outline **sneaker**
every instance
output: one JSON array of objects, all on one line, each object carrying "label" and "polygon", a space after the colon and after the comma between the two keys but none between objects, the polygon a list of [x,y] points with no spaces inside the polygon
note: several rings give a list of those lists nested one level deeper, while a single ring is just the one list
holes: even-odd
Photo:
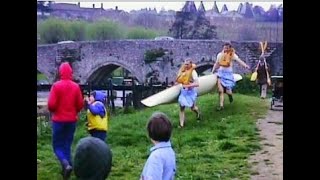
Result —
[{"label": "sneaker", "polygon": [[197,120],[200,121],[201,119],[201,113],[199,111],[197,114]]},{"label": "sneaker", "polygon": [[223,110],[225,108],[223,106],[219,106],[219,108],[218,106],[216,110],[219,111]]},{"label": "sneaker", "polygon": [[228,94],[230,104],[231,103],[233,102],[233,96]]},{"label": "sneaker", "polygon": [[70,177],[72,170],[72,166],[68,165],[64,168],[63,173],[63,178],[64,180],[68,180]]},{"label": "sneaker", "polygon": [[63,180],[67,180],[69,179],[73,168],[72,167],[67,160],[62,160],[62,164],[61,162],[62,167],[62,171],[61,173],[63,177]]}]

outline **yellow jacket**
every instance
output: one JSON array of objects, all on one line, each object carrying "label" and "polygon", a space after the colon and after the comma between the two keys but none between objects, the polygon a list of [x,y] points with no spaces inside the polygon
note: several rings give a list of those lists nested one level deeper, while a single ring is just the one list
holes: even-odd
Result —
[{"label": "yellow jacket", "polygon": [[225,67],[230,67],[231,65],[232,57],[234,56],[235,52],[234,48],[230,48],[232,49],[228,52],[223,53],[222,57],[221,58],[220,60],[219,58],[219,65]]},{"label": "yellow jacket", "polygon": [[176,79],[176,82],[180,83],[184,85],[186,85],[190,83],[190,80],[192,76],[192,72],[196,67],[196,65],[194,64],[192,64],[192,68],[188,69],[190,70],[185,69],[185,67],[183,64],[182,67],[180,69]]},{"label": "yellow jacket", "polygon": [[[87,111],[88,128],[88,130],[96,129],[97,130],[108,131],[108,117],[106,109],[104,107],[106,114],[105,112],[105,116],[103,118],[99,115],[95,115],[91,113],[89,109]],[[102,103],[98,101],[97,101],[93,103],[95,104],[96,103]]]}]

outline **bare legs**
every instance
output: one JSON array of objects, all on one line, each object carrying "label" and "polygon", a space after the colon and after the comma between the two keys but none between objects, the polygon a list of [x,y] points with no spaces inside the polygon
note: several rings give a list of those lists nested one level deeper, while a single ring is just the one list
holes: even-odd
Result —
[{"label": "bare legs", "polygon": [[263,100],[264,99],[266,98],[267,90],[267,84],[262,84],[264,85],[260,85],[260,96]]},{"label": "bare legs", "polygon": [[180,127],[183,127],[184,126],[185,118],[185,107],[184,106],[180,106],[180,111],[179,115],[180,119]]},{"label": "bare legs", "polygon": [[219,78],[217,80],[218,87],[219,97],[219,102],[220,108],[219,106],[220,110],[224,107],[224,90],[221,84],[221,82]]},{"label": "bare legs", "polygon": [[[221,82],[219,78],[217,80],[218,87],[219,97],[219,107],[216,109],[219,111],[223,109],[224,107],[224,88],[221,84]],[[226,90],[226,93],[229,97],[230,104],[232,101],[233,103],[232,90]]]},{"label": "bare legs", "polygon": [[[180,106],[180,110],[179,115],[180,123],[179,127],[184,127],[185,119],[185,108],[184,106]],[[199,108],[194,104],[191,108],[192,111],[196,113],[197,117],[197,120],[200,120],[200,115]]]}]

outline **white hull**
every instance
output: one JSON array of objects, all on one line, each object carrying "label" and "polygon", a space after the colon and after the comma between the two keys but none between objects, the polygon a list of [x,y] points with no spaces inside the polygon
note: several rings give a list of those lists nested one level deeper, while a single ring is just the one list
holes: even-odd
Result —
[{"label": "white hull", "polygon": [[[173,86],[158,93],[148,97],[142,100],[141,103],[148,107],[151,107],[162,104],[170,103],[177,100],[179,94],[182,87],[182,86],[183,85],[180,84]],[[209,74],[211,75],[207,75],[199,77],[199,87],[196,88],[198,95],[199,96],[211,92],[215,86],[217,82],[217,74]],[[242,79],[242,76],[239,74],[234,74],[234,78],[236,82]]]}]

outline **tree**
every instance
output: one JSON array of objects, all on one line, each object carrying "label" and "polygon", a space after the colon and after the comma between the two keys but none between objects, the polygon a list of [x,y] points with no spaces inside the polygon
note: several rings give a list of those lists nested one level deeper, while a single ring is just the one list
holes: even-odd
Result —
[{"label": "tree", "polygon": [[268,11],[267,12],[267,17],[268,19],[267,20],[271,22],[277,22],[279,19],[279,13],[277,9],[276,8],[272,8]]},{"label": "tree", "polygon": [[192,35],[193,39],[210,39],[217,38],[217,34],[215,30],[217,28],[214,26],[209,24],[211,23],[203,16],[198,16],[198,18],[196,19],[194,27],[197,27],[193,29]]},{"label": "tree", "polygon": [[159,21],[161,21],[161,19],[159,19],[157,15],[146,12],[144,12],[142,13],[137,15],[134,19],[134,23],[139,26],[141,26],[147,28],[159,28]]},{"label": "tree", "polygon": [[210,26],[210,22],[206,19],[204,15],[196,13],[188,12],[177,12],[175,18],[175,20],[172,26],[169,30],[169,34],[178,39],[215,39],[217,38],[217,34],[215,30],[217,26],[211,25]]}]

